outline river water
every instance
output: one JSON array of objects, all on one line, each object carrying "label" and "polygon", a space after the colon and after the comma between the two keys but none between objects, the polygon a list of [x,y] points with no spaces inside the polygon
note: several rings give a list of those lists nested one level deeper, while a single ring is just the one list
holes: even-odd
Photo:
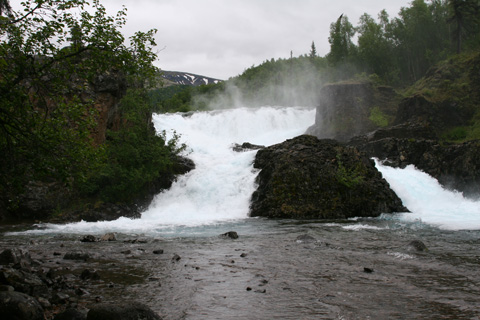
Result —
[{"label": "river water", "polygon": [[[480,203],[444,189],[434,179],[411,166],[404,169],[385,167],[377,160],[377,166],[411,213],[385,214],[378,218],[337,221],[305,221],[271,220],[248,217],[249,199],[255,188],[256,171],[252,167],[255,151],[236,153],[231,148],[233,143],[274,144],[303,133],[315,120],[314,108],[293,107],[287,108],[263,107],[200,112],[189,115],[176,114],[156,115],[154,120],[157,130],[165,130],[170,137],[175,129],[188,146],[188,155],[196,164],[196,169],[178,179],[171,189],[157,195],[149,209],[137,220],[122,218],[115,221],[91,223],[82,222],[63,225],[43,224],[17,227],[20,231],[1,232],[0,242],[5,247],[25,247],[36,257],[52,265],[64,265],[68,263],[50,255],[55,250],[63,252],[79,248],[91,252],[95,258],[87,263],[102,274],[102,283],[91,284],[89,289],[102,295],[105,300],[134,299],[145,303],[166,319],[480,319]],[[111,242],[83,243],[77,240],[84,234],[100,235],[108,232],[115,232],[119,241]],[[421,240],[429,250],[419,251],[409,244],[413,240]],[[226,239],[218,235],[232,230],[240,234],[238,239]],[[69,270],[82,270],[87,264],[68,265]],[[162,248],[163,254],[152,254]]]}]

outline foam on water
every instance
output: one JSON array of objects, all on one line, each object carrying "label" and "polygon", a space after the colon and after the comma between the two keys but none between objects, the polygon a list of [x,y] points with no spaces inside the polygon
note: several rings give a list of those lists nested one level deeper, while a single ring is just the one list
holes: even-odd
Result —
[{"label": "foam on water", "polygon": [[180,114],[168,114],[154,115],[153,120],[157,131],[165,130],[168,137],[172,137],[175,130],[181,136],[180,141],[188,145],[187,156],[195,162],[196,168],[176,181],[170,189],[156,196],[149,209],[138,219],[121,218],[115,221],[91,223],[82,222],[63,225],[43,224],[40,230],[28,231],[38,233],[87,233],[120,232],[130,234],[175,234],[197,231],[191,228],[208,225],[215,230],[217,225],[246,219],[248,215],[250,198],[255,188],[254,180],[257,173],[253,168],[252,164],[256,151],[235,152],[231,149],[233,144],[247,142],[262,145],[271,145],[304,133],[308,127],[314,123],[316,109],[299,107],[278,108],[274,107],[263,107],[261,108],[243,108],[205,112],[197,112],[190,115]]},{"label": "foam on water", "polygon": [[404,169],[394,168],[382,165],[380,161],[376,161],[376,165],[378,169],[389,183],[391,187],[403,201],[403,204],[412,212],[396,214],[395,218],[405,222],[419,222],[431,225],[446,230],[480,230],[480,202],[465,198],[461,193],[444,189],[438,182],[438,181],[427,174],[417,169],[412,165],[408,166]]}]

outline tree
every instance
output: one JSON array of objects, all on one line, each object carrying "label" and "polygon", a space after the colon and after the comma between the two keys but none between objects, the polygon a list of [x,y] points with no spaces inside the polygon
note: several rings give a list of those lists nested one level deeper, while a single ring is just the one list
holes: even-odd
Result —
[{"label": "tree", "polygon": [[388,78],[394,67],[392,63],[392,43],[386,38],[384,26],[388,23],[388,16],[384,10],[379,16],[384,23],[377,24],[373,18],[367,14],[362,15],[360,18],[360,24],[356,29],[359,35],[358,38],[358,53],[360,61],[367,72],[374,73],[380,76]]},{"label": "tree", "polygon": [[449,23],[454,24],[453,37],[456,43],[456,52],[459,53],[462,51],[462,39],[470,36],[478,41],[478,37],[480,22],[480,3],[476,0],[449,0],[448,5],[450,12],[450,16],[448,20]]},{"label": "tree", "polygon": [[0,16],[1,16],[6,13],[8,13],[7,14],[11,12],[11,7],[9,1],[10,0],[0,0]]},{"label": "tree", "polygon": [[311,49],[309,55],[310,59],[312,59],[312,60],[317,57],[317,53],[315,45],[315,44],[312,40]]},{"label": "tree", "polygon": [[355,34],[355,29],[349,21],[347,17],[342,14],[337,20],[336,22],[330,25],[330,35],[328,39],[330,46],[330,52],[328,56],[329,61],[331,61],[333,65],[337,65],[346,62],[351,59],[355,52],[355,46],[353,43],[352,39]]},{"label": "tree", "polygon": [[[65,182],[68,186],[85,180],[88,173],[105,160],[103,146],[97,146],[92,142],[91,133],[95,125],[96,114],[91,102],[82,98],[82,93],[98,81],[100,75],[114,71],[125,75],[130,86],[139,88],[153,81],[157,70],[152,64],[156,57],[152,50],[155,43],[153,37],[156,31],[138,32],[130,38],[130,46],[125,45],[125,40],[120,30],[126,21],[126,9],[121,10],[113,17],[107,15],[104,7],[96,0],[89,7],[87,0],[32,0],[23,2],[24,10],[11,13],[11,19],[0,19],[0,108],[0,154],[5,155],[0,158],[0,195],[15,194],[29,181],[40,179],[52,179]],[[8,2],[2,2],[3,9]]]}]

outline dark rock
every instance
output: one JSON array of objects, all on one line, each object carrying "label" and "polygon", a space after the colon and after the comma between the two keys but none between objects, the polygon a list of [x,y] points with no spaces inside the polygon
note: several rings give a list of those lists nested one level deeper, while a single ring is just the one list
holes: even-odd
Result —
[{"label": "dark rock", "polygon": [[246,253],[239,254],[241,255],[239,256],[243,258],[248,256],[248,254],[247,253]]},{"label": "dark rock", "polygon": [[23,293],[17,292],[0,292],[0,314],[2,319],[23,320],[43,320],[44,318],[43,309],[38,301],[32,297]]},{"label": "dark rock", "polygon": [[164,252],[164,250],[162,249],[156,249],[158,250],[154,250],[153,253],[154,254],[163,254]]},{"label": "dark rock", "polygon": [[238,152],[244,152],[254,150],[259,150],[265,148],[265,146],[252,144],[247,142],[242,143],[244,144],[234,144],[233,148],[232,146],[233,151]]},{"label": "dark rock", "polygon": [[420,252],[427,251],[428,251],[428,249],[424,243],[422,241],[418,240],[412,240],[408,245],[408,247],[412,249]]},{"label": "dark rock", "polygon": [[107,233],[103,235],[100,239],[100,241],[116,241],[116,238],[115,233]]},{"label": "dark rock", "polygon": [[372,268],[364,267],[364,272],[367,273],[373,273],[374,271]]},{"label": "dark rock", "polygon": [[0,253],[0,265],[6,265],[10,264],[14,265],[17,264],[21,264],[22,266],[26,266],[31,264],[32,260],[28,251],[21,249],[13,248],[15,249],[6,249]]},{"label": "dark rock", "polygon": [[181,258],[179,255],[175,254],[174,255],[172,258],[172,262],[177,262],[182,259]]},{"label": "dark rock", "polygon": [[56,304],[65,304],[70,300],[70,296],[68,294],[61,292],[56,292],[52,297],[52,301]]},{"label": "dark rock", "polygon": [[36,296],[41,295],[47,291],[47,285],[43,282],[41,278],[35,274],[24,270],[18,270],[11,268],[5,268],[0,271],[0,282],[1,284],[13,287],[17,291],[30,295]]},{"label": "dark rock", "polygon": [[305,234],[306,235],[301,235],[296,238],[296,241],[303,243],[311,243],[316,241],[317,240],[313,237],[309,235]]},{"label": "dark rock", "polygon": [[46,309],[51,307],[51,303],[45,298],[41,297],[37,297],[37,301],[39,302],[42,307],[42,308]]},{"label": "dark rock", "polygon": [[382,213],[401,212],[407,211],[398,197],[391,189],[375,166],[375,162],[353,147],[344,146],[332,140],[320,140],[313,136],[303,135],[258,151],[253,166],[261,170],[256,180],[258,187],[252,196],[250,216],[261,216],[273,218],[324,219],[340,219],[354,217],[365,217],[378,216]]},{"label": "dark rock", "polygon": [[7,285],[0,285],[0,291],[15,291],[14,287]]},{"label": "dark rock", "polygon": [[161,319],[158,315],[153,312],[150,308],[142,304],[133,302],[128,302],[120,305],[108,304],[102,304],[96,305],[89,310],[87,316],[86,320],[152,320],[156,320]]},{"label": "dark rock", "polygon": [[68,260],[80,260],[87,261],[90,257],[91,256],[87,253],[83,251],[69,251],[71,252],[67,252],[64,256],[63,259]]},{"label": "dark rock", "polygon": [[92,271],[88,269],[84,269],[86,270],[83,270],[80,276],[81,279],[84,280],[99,280],[100,278],[100,276],[97,271],[94,270]]},{"label": "dark rock", "polygon": [[87,312],[78,310],[77,309],[69,308],[63,312],[56,315],[53,319],[54,320],[83,320],[87,319]]},{"label": "dark rock", "polygon": [[97,240],[95,236],[91,235],[86,235],[79,241],[84,242],[96,242]]},{"label": "dark rock", "polygon": [[238,232],[232,231],[228,231],[230,232],[227,232],[221,235],[221,237],[233,239],[238,239],[239,237],[237,233]]}]

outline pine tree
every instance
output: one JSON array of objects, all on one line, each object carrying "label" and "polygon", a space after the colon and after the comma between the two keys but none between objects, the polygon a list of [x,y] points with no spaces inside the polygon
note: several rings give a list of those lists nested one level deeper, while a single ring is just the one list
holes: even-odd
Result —
[{"label": "pine tree", "polygon": [[317,57],[317,53],[315,45],[313,41],[312,40],[311,48],[309,56],[312,60],[313,59]]},{"label": "pine tree", "polygon": [[9,1],[10,0],[0,0],[0,16],[1,16],[6,13],[7,14],[11,12],[11,7]]}]

